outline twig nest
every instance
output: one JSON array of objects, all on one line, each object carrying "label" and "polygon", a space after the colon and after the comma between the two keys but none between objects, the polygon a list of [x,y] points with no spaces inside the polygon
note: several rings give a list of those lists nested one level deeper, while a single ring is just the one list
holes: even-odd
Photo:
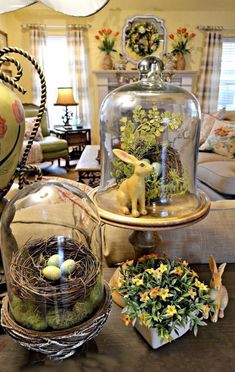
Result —
[{"label": "twig nest", "polygon": [[[63,237],[63,246],[61,243],[58,251],[58,236],[53,236],[47,239],[39,239],[30,241],[20,250],[14,256],[10,268],[10,283],[12,294],[10,301],[10,306],[12,314],[18,323],[27,328],[35,330],[63,329],[71,327],[87,319],[95,312],[102,302],[103,298],[103,283],[100,262],[90,249],[74,239]],[[53,265],[45,266],[51,263],[60,264],[59,254],[64,260],[60,267]],[[27,309],[27,317],[22,315]]]},{"label": "twig nest", "polygon": [[48,266],[43,269],[42,272],[45,278],[49,280],[55,281],[60,279],[61,277],[61,269],[56,266],[51,266],[53,265],[49,266]]},{"label": "twig nest", "polygon": [[67,275],[73,273],[76,267],[76,262],[72,259],[67,259],[67,260],[63,262],[60,268],[62,274]]}]

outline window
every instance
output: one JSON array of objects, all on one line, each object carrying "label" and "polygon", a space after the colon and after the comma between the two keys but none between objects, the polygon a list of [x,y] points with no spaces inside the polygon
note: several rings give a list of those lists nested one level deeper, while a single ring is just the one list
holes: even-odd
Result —
[{"label": "window", "polygon": [[222,59],[221,67],[220,84],[219,91],[218,110],[225,106],[227,111],[235,110],[235,38],[225,38],[223,42]]},{"label": "window", "polygon": [[[54,106],[57,96],[57,87],[66,87],[70,86],[70,79],[68,62],[67,41],[65,35],[55,36],[47,35],[47,43],[45,59],[45,73],[47,85],[47,106],[49,115],[50,125],[52,127],[55,125],[63,125],[62,118],[63,113],[64,115],[64,108],[60,106]],[[75,118],[76,116],[76,107],[69,107],[69,111],[73,111]]]}]

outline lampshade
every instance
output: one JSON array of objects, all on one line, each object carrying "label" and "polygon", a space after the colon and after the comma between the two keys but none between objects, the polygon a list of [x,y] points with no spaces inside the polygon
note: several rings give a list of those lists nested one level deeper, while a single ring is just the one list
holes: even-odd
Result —
[{"label": "lampshade", "polygon": [[33,0],[10,0],[6,1],[1,1],[0,14],[2,14],[7,12],[14,11],[27,6],[31,5],[36,2]]},{"label": "lampshade", "polygon": [[58,93],[56,103],[53,105],[64,106],[75,106],[79,104],[75,101],[73,94],[73,90],[72,87],[59,87],[58,89]]},{"label": "lampshade", "polygon": [[[110,0],[65,0],[67,1],[61,0],[42,0],[38,1],[55,10],[63,13],[68,15],[77,16],[88,16],[94,14],[103,8]],[[0,14],[7,12],[13,11],[27,6],[32,5],[37,1],[33,0],[8,0],[6,1],[1,1]]]},{"label": "lampshade", "polygon": [[41,0],[42,3],[55,10],[63,13],[66,14],[74,16],[88,16],[94,14],[104,7],[109,1],[110,0],[85,0],[87,1],[81,0],[65,0],[67,1],[61,0]]}]

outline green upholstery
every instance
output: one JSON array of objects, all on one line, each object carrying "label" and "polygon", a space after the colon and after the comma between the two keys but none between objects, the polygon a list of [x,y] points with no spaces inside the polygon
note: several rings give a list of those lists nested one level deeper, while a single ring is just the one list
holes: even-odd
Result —
[{"label": "green upholstery", "polygon": [[[23,104],[25,112],[25,117],[36,117],[38,113],[38,106],[35,105],[30,103],[25,103]],[[42,135],[45,136],[49,136],[50,134],[48,124],[48,115],[46,111],[45,111],[42,118],[40,128],[41,126]]]},{"label": "green upholstery", "polygon": [[[54,153],[55,150],[56,152],[65,150],[67,147],[67,141],[66,141],[62,139],[58,139],[57,137],[51,136],[45,136],[47,137],[43,137],[43,139],[39,141],[41,148],[43,152],[44,153],[48,152],[52,152],[52,148]],[[53,149],[52,147],[53,145]]]},{"label": "green upholstery", "polygon": [[[50,135],[47,111],[45,111],[42,118],[41,125],[41,129],[43,137],[42,141],[38,141],[41,147],[43,155],[43,161],[50,161],[61,158],[68,158],[68,144],[66,140],[60,139],[54,136]],[[25,117],[36,117],[38,112],[38,106],[30,103],[24,103]]]}]

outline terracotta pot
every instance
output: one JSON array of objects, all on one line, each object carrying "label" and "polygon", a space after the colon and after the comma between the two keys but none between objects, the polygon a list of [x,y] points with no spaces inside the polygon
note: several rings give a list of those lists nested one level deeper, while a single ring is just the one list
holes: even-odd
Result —
[{"label": "terracotta pot", "polygon": [[176,70],[184,70],[186,65],[186,63],[185,59],[184,54],[180,53],[177,53],[176,58]]},{"label": "terracotta pot", "polygon": [[110,54],[109,53],[105,53],[102,64],[102,68],[105,70],[112,70],[113,68],[113,62]]},{"label": "terracotta pot", "polygon": [[9,184],[12,179],[14,175],[19,158],[24,136],[25,126],[24,110],[22,105],[19,99],[12,90],[8,88],[3,84],[0,83],[0,95],[1,99],[0,104],[0,199],[5,195],[11,185]]}]

